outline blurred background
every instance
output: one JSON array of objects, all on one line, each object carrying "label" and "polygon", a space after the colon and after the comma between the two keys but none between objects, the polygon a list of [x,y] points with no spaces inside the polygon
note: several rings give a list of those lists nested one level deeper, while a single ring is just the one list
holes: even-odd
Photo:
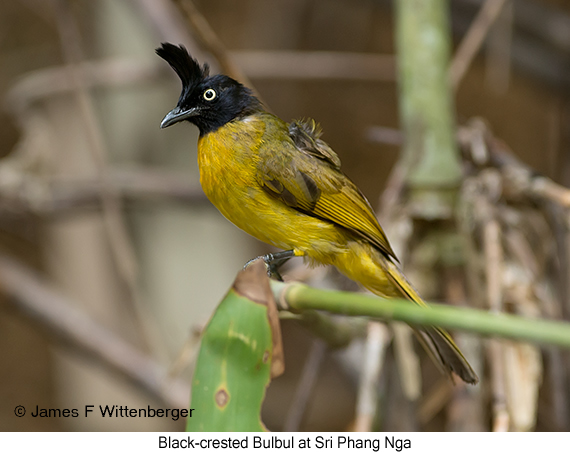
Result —
[{"label": "blurred background", "polygon": [[[14,407],[75,408],[90,404],[166,407],[185,407],[199,333],[246,260],[270,250],[229,223],[209,204],[200,191],[196,161],[197,130],[188,124],[160,131],[160,120],[178,101],[180,80],[153,51],[163,41],[184,44],[195,57],[219,71],[218,48],[249,78],[270,110],[285,120],[310,117],[322,124],[324,138],[341,157],[344,171],[376,207],[400,148],[393,2],[381,0],[195,0],[195,11],[168,0],[16,0],[0,3],[0,335],[0,429],[10,431],[184,430],[184,421],[90,417],[64,418],[15,417]],[[570,186],[570,4],[564,0],[453,0],[449,6],[454,51],[484,7],[493,17],[480,46],[455,91],[456,122],[464,126],[475,116],[522,163],[563,186]],[[323,352],[311,333],[293,320],[283,320],[286,372],[270,385],[262,417],[269,429],[282,430],[307,362],[318,360],[317,379],[297,427],[304,430],[350,430],[353,425],[362,347]],[[426,374],[422,395],[414,398],[413,409],[397,402],[410,393],[386,390],[398,385],[397,366],[388,366],[379,391],[384,403],[382,430],[490,430],[496,421],[491,387],[482,372],[474,417],[459,426],[450,421],[462,410],[449,401],[460,396],[439,386],[437,371],[422,357]],[[514,380],[526,389],[525,420],[511,421],[509,429],[567,430],[568,426],[567,362],[557,352],[541,354],[534,349],[520,359],[532,361]],[[318,270],[310,275],[314,283],[331,287],[324,279]],[[386,363],[394,362],[394,351],[387,350]],[[304,272],[301,262],[290,271]],[[557,248],[554,240],[545,249]]]}]

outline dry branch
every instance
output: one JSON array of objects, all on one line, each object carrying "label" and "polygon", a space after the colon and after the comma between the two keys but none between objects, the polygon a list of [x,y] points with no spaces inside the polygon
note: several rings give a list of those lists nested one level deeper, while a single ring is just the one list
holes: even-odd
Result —
[{"label": "dry branch", "polygon": [[[210,52],[216,59],[220,65],[223,72],[227,75],[239,81],[253,89],[254,87],[240,67],[234,63],[224,45],[203,15],[199,11],[191,0],[173,0],[183,14],[186,18],[194,34],[198,39],[204,48]],[[254,91],[259,98],[261,96],[254,90]]]},{"label": "dry branch", "polygon": [[311,349],[303,367],[302,373],[294,393],[292,402],[285,419],[283,431],[288,432],[292,432],[299,431],[309,401],[313,393],[320,369],[326,356],[327,346],[326,342],[316,337],[313,342]]},{"label": "dry branch", "polygon": [[[94,160],[98,177],[104,172],[108,165],[108,153],[99,120],[96,114],[92,98],[84,82],[84,76],[79,65],[84,59],[81,41],[81,34],[72,13],[68,0],[53,0],[56,7],[57,28],[64,59],[68,66],[69,76],[72,83],[74,95],[85,126],[88,148]],[[120,198],[107,186],[101,184],[102,196],[103,218],[107,235],[117,267],[131,295],[131,301],[135,304],[136,294],[136,283],[138,271],[138,265],[133,245],[127,229]],[[139,310],[134,305],[134,312],[136,316],[140,316]],[[144,333],[140,338],[144,340]]]},{"label": "dry branch", "polygon": [[387,327],[379,322],[369,322],[368,327],[368,334],[366,343],[365,356],[362,365],[360,380],[358,391],[354,431],[363,432],[369,432],[373,430],[373,423],[377,414],[379,397],[378,396],[378,382],[383,369],[384,360],[386,349],[390,341],[390,335]]},{"label": "dry branch", "polygon": [[5,294],[12,305],[46,329],[65,344],[89,356],[119,375],[138,388],[168,406],[183,408],[188,406],[190,387],[181,380],[169,378],[166,368],[128,343],[111,331],[96,322],[82,311],[74,307],[76,303],[59,293],[45,282],[35,272],[3,254],[0,258],[0,290]]},{"label": "dry branch", "polygon": [[513,153],[507,148],[505,144],[493,136],[483,121],[477,118],[470,121],[466,126],[459,129],[457,136],[459,142],[465,151],[465,159],[480,168],[490,165],[500,170],[504,187],[503,196],[507,196],[511,199],[522,198],[528,198],[540,201],[550,201],[564,208],[570,208],[570,189],[560,185],[550,179],[540,174],[517,159]]},{"label": "dry branch", "polygon": [[508,0],[486,0],[460,44],[452,61],[450,67],[450,80],[453,87],[457,89],[465,73],[475,57],[481,46],[492,25],[498,17],[504,5]]},{"label": "dry branch", "polygon": [[[75,90],[68,66],[62,67],[58,66],[39,70],[29,73],[9,90],[6,96],[6,102],[12,112],[16,113],[23,125],[25,125],[25,114],[28,108],[32,108],[34,102],[51,96],[70,93]],[[78,64],[79,71],[84,75],[83,83],[87,89],[100,86],[113,87],[132,86],[137,83],[146,83],[156,80],[161,72],[161,68],[156,65],[125,58],[115,58],[96,61],[86,61]]]},{"label": "dry branch", "polygon": [[[563,303],[557,295],[556,272],[559,252],[551,240],[554,236],[553,227],[562,237],[556,240],[567,241],[569,212],[567,202],[570,191],[534,171],[519,161],[501,141],[495,139],[483,121],[473,120],[460,130],[458,136],[462,147],[468,175],[462,194],[462,233],[467,237],[471,278],[470,289],[480,295],[482,291],[476,287],[478,280],[484,288],[491,313],[515,312],[522,316],[532,318],[562,318]],[[493,396],[493,431],[534,430],[537,418],[538,396],[544,372],[540,351],[536,346],[493,340],[487,346],[488,360]],[[567,400],[566,373],[559,373],[563,366],[560,362],[561,354],[550,354],[550,375],[556,378],[559,400]],[[480,256],[484,256],[484,265],[475,265]],[[565,279],[561,273],[557,277]]]},{"label": "dry branch", "polygon": [[43,178],[20,174],[14,175],[14,183],[0,186],[0,212],[4,218],[14,217],[19,218],[31,215],[50,216],[65,214],[72,214],[86,208],[100,208],[103,194],[103,187],[111,188],[116,194],[128,201],[144,201],[159,200],[180,202],[191,205],[210,205],[201,188],[191,181],[187,174],[169,171],[144,168],[118,169],[110,169],[98,177],[92,178]]},{"label": "dry branch", "polygon": [[269,78],[274,79],[288,79],[305,80],[320,79],[378,81],[395,81],[395,59],[393,55],[385,55],[361,53],[322,51],[250,51],[232,51],[230,54],[232,58],[250,77],[261,79]]}]

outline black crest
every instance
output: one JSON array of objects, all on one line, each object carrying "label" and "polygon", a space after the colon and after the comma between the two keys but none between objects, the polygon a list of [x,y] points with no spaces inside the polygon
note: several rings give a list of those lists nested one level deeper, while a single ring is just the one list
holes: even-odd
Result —
[{"label": "black crest", "polygon": [[177,46],[170,43],[162,43],[160,47],[156,49],[156,54],[165,60],[177,74],[181,80],[183,85],[183,91],[189,90],[206,78],[209,74],[209,67],[206,63],[201,67],[197,61],[191,57],[187,50],[183,45]]},{"label": "black crest", "polygon": [[166,115],[161,124],[163,128],[182,121],[188,121],[194,124],[199,128],[202,135],[216,130],[227,123],[237,118],[241,118],[263,110],[259,101],[250,90],[235,80],[223,74],[209,76],[209,69],[207,65],[201,66],[188,52],[182,45],[178,46],[168,43],[163,43],[156,51],[157,55],[164,59],[173,69],[182,81],[182,91],[176,107]]}]

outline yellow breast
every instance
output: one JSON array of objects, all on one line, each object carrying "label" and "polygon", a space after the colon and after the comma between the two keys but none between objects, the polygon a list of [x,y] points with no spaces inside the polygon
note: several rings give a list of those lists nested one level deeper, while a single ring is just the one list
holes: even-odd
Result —
[{"label": "yellow breast", "polygon": [[200,171],[200,182],[205,193],[214,205],[221,209],[222,205],[226,203],[228,197],[233,198],[242,194],[247,188],[252,186],[255,180],[258,157],[258,150],[261,144],[265,128],[264,122],[253,117],[238,121],[233,121],[210,133],[200,138],[198,142],[198,163]]},{"label": "yellow breast", "polygon": [[294,249],[322,261],[327,261],[330,254],[339,252],[345,245],[345,241],[340,230],[330,223],[300,212],[286,205],[264,191],[258,179],[260,149],[269,149],[273,152],[283,152],[279,145],[287,132],[285,124],[271,122],[274,117],[268,114],[262,114],[231,122],[200,138],[198,144],[198,161],[202,188],[209,199],[227,219],[246,232],[262,241],[283,249]]},{"label": "yellow breast", "polygon": [[230,122],[215,131],[200,138],[198,144],[198,161],[202,188],[209,199],[227,219],[246,232],[261,240],[278,246],[283,245],[272,240],[274,223],[273,219],[267,217],[269,213],[274,211],[273,200],[262,190],[257,179],[259,152],[267,126],[261,118],[253,116],[242,120]]}]

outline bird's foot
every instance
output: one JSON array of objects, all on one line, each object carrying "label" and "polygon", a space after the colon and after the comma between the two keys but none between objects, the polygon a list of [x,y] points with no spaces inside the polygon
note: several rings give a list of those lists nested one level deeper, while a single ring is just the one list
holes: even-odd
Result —
[{"label": "bird's foot", "polygon": [[279,281],[284,281],[278,270],[281,266],[291,258],[295,256],[294,250],[288,250],[284,251],[275,253],[269,253],[264,255],[258,256],[250,260],[244,265],[244,269],[246,268],[255,261],[262,259],[264,262],[266,267],[267,273],[270,278],[273,277]]}]

